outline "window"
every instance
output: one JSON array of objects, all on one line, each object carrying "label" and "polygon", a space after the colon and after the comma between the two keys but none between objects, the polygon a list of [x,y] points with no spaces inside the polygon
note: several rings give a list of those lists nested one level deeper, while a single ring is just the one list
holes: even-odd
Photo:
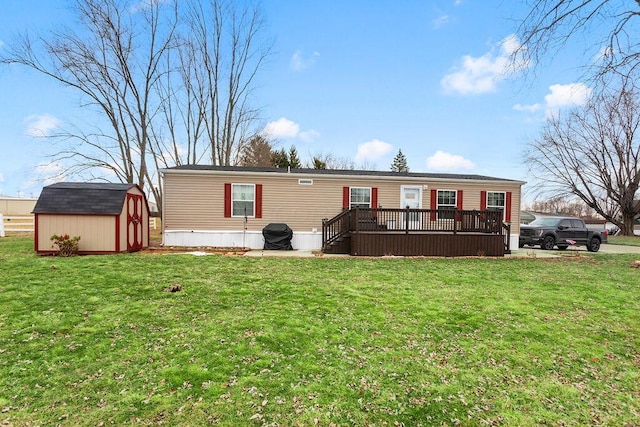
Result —
[{"label": "window", "polygon": [[438,219],[455,219],[455,211],[457,207],[456,200],[456,190],[437,190],[437,199]]},{"label": "window", "polygon": [[363,208],[371,208],[371,188],[365,187],[350,187],[350,200],[349,204],[350,208],[360,207]]},{"label": "window", "polygon": [[584,228],[584,224],[583,221],[576,219],[572,219],[571,222],[571,227],[574,228],[578,229],[582,229]]},{"label": "window", "polygon": [[489,192],[482,190],[480,199],[481,203],[480,209],[483,211],[491,209],[500,209],[503,213],[503,220],[507,222],[511,221],[512,192],[507,191],[505,192]]},{"label": "window", "polygon": [[497,210],[502,212],[502,219],[505,220],[506,192],[487,192],[486,210]]},{"label": "window", "polygon": [[235,217],[255,217],[255,184],[232,184],[232,195],[231,199],[232,203],[232,216]]},{"label": "window", "polygon": [[558,227],[563,227],[566,229],[571,228],[572,225],[571,220],[565,219],[566,220],[562,220],[558,225]]}]

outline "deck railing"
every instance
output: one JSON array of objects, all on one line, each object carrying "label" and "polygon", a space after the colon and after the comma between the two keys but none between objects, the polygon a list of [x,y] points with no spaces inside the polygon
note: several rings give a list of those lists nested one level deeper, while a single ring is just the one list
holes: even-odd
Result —
[{"label": "deck railing", "polygon": [[502,234],[502,211],[459,210],[455,209],[414,209],[360,208],[356,207],[350,210],[352,217],[351,221],[354,226],[351,231],[401,231],[406,233],[415,232],[471,232]]},{"label": "deck railing", "polygon": [[325,248],[333,242],[347,235],[351,232],[364,232],[373,231],[383,233],[387,232],[413,234],[422,232],[477,233],[505,235],[505,245],[508,250],[509,234],[509,225],[502,222],[502,212],[497,210],[468,210],[446,209],[420,209],[364,208],[356,207],[342,212],[337,216],[329,220],[323,220],[323,247]]}]

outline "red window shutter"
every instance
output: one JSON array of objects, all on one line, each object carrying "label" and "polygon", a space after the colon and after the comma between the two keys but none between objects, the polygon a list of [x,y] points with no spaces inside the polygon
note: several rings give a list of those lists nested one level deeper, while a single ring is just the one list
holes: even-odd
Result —
[{"label": "red window shutter", "polygon": [[436,220],[437,198],[437,190],[433,189],[431,190],[430,203],[430,210],[431,208],[430,218],[431,222]]},{"label": "red window shutter", "polygon": [[224,186],[224,217],[231,217],[231,184],[229,183],[225,183]]},{"label": "red window shutter", "polygon": [[[458,190],[457,192],[456,203],[456,207],[459,211],[463,209],[463,190]],[[462,214],[460,213],[458,214],[456,220],[461,221],[462,219]]]},{"label": "red window shutter", "polygon": [[343,209],[349,209],[350,205],[349,200],[350,202],[350,191],[349,187],[343,187],[343,203],[342,205]]},{"label": "red window shutter", "polygon": [[512,196],[512,192],[506,192],[506,198],[505,205],[506,203],[505,210],[505,221],[507,222],[511,222],[511,212]]},{"label": "red window shutter", "polygon": [[485,191],[481,191],[480,202],[480,210],[484,211],[485,209],[486,211],[487,201],[487,192]]},{"label": "red window shutter", "polygon": [[262,184],[256,184],[255,187],[255,218],[262,218]]},{"label": "red window shutter", "polygon": [[[374,187],[374,188],[371,189],[371,208],[376,209],[378,208],[378,189]],[[373,210],[375,211],[372,211],[372,215],[374,218],[377,217],[377,211]]]}]

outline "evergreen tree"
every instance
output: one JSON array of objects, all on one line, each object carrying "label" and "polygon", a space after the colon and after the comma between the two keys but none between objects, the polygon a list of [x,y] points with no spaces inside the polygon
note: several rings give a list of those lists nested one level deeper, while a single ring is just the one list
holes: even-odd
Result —
[{"label": "evergreen tree", "polygon": [[402,152],[403,151],[399,150],[392,163],[390,168],[392,172],[409,172],[409,169],[407,164],[407,160],[405,156]]},{"label": "evergreen tree", "polygon": [[314,157],[312,166],[315,170],[316,169],[322,170],[327,169],[327,163],[320,158],[318,157]]},{"label": "evergreen tree", "polygon": [[239,164],[242,166],[267,167],[272,166],[272,161],[273,151],[270,142],[262,136],[256,134],[242,150]]},{"label": "evergreen tree", "polygon": [[283,149],[279,150],[274,150],[272,153],[271,158],[271,162],[274,167],[283,168],[287,168],[289,165],[289,160],[287,152]]},{"label": "evergreen tree", "polygon": [[298,155],[296,148],[292,145],[289,151],[289,166],[292,168],[301,168],[302,166],[301,162]]}]

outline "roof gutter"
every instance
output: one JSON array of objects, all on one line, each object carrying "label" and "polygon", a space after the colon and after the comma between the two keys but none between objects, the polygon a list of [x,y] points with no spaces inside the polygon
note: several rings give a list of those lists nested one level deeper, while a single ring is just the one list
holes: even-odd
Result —
[{"label": "roof gutter", "polygon": [[493,179],[465,179],[453,177],[447,178],[419,176],[401,176],[360,174],[334,174],[312,173],[299,173],[293,172],[289,169],[285,172],[242,171],[236,170],[231,171],[213,170],[175,169],[161,169],[160,174],[207,175],[228,175],[251,176],[269,177],[280,176],[288,176],[302,178],[319,178],[360,179],[378,179],[396,181],[411,181],[422,182],[426,181],[439,182],[445,182],[454,181],[458,182],[499,183],[521,185],[527,184],[523,181],[497,178]]}]

